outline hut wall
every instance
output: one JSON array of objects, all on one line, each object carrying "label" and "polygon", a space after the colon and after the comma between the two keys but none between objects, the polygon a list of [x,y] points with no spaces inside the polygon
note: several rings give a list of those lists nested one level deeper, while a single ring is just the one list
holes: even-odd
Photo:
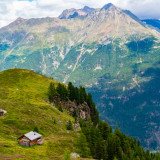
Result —
[{"label": "hut wall", "polygon": [[23,136],[19,138],[19,142],[23,140],[21,139],[28,139],[29,140],[27,137]]},{"label": "hut wall", "polygon": [[18,143],[21,144],[19,145],[30,147],[30,142],[29,141],[27,142],[22,141]]},{"label": "hut wall", "polygon": [[32,141],[30,141],[30,146],[32,146],[38,144],[38,140],[40,139],[36,139]]},{"label": "hut wall", "polygon": [[[29,147],[30,145],[30,141],[28,138],[24,136],[23,136],[19,138],[19,143],[20,145]],[[29,141],[23,141],[23,139],[25,139],[29,140]]]},{"label": "hut wall", "polygon": [[4,112],[0,112],[0,116],[4,116]]}]

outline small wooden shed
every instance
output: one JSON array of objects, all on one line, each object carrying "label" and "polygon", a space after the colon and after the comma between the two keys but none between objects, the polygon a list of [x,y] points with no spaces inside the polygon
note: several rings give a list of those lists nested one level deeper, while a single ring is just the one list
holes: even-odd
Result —
[{"label": "small wooden shed", "polygon": [[0,116],[6,116],[4,115],[8,112],[2,109],[0,109]]},{"label": "small wooden shed", "polygon": [[38,145],[39,144],[40,145],[44,143],[44,140],[40,138],[43,136],[39,134],[39,133],[31,131],[31,132],[25,134],[19,138],[19,143],[20,145],[29,147],[34,145]]}]

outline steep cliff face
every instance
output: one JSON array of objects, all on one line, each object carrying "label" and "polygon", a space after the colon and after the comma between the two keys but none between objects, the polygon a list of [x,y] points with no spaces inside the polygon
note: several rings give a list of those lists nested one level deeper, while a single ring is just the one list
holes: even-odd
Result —
[{"label": "steep cliff face", "polygon": [[70,115],[74,116],[73,115],[75,111],[77,115],[78,120],[80,118],[84,120],[88,120],[88,117],[89,119],[91,112],[90,114],[90,109],[87,103],[85,101],[83,104],[77,105],[76,102],[73,102],[69,100],[70,101],[60,101],[58,102],[57,100],[58,105],[61,106],[63,107],[61,108],[68,110]]}]

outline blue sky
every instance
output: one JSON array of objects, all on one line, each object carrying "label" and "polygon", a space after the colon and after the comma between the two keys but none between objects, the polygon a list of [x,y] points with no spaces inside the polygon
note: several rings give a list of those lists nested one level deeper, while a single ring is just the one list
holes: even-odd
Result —
[{"label": "blue sky", "polygon": [[155,18],[160,19],[160,8],[159,10],[160,4],[160,0],[0,0],[0,27],[2,27],[10,23],[19,17],[25,18],[29,18],[50,17],[56,17],[61,14],[61,13],[64,9],[77,8],[81,8],[85,6],[85,5],[96,8],[99,8],[108,3],[112,3],[118,7],[129,10],[142,19],[149,18]]}]

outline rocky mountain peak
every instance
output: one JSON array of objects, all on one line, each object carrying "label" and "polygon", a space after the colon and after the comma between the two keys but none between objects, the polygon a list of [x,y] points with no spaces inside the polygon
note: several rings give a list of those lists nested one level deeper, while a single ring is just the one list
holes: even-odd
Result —
[{"label": "rocky mountain peak", "polygon": [[24,19],[20,17],[19,17],[15,20],[18,21],[23,21]]},{"label": "rocky mountain peak", "polygon": [[2,32],[7,29],[10,28],[11,30],[15,27],[22,25],[23,27],[23,25],[26,20],[27,19],[24,19],[20,17],[18,18],[14,21],[6,26],[7,27],[3,27],[0,29],[0,33],[2,29]]},{"label": "rocky mountain peak", "polygon": [[13,22],[14,24],[15,25],[25,22],[24,21],[26,20],[20,17],[19,17]]},{"label": "rocky mountain peak", "polygon": [[111,7],[116,7],[111,3],[109,3],[105,5],[101,8],[101,10],[105,9],[106,10],[110,8]]},{"label": "rocky mountain peak", "polygon": [[71,8],[73,9],[68,9],[64,10],[60,16],[57,18],[64,19],[70,19],[75,18],[79,16],[85,16],[96,9],[92,8],[91,8],[87,6],[86,6],[82,9],[77,9]]},{"label": "rocky mountain peak", "polygon": [[76,11],[76,9],[72,8],[71,9],[67,9],[62,12],[62,14],[57,18],[64,19],[68,19],[69,17],[69,16],[73,15]]},{"label": "rocky mountain peak", "polygon": [[83,6],[85,7],[82,9],[80,10],[87,12],[85,13],[89,13],[95,10],[94,8],[91,8],[87,6]]}]

